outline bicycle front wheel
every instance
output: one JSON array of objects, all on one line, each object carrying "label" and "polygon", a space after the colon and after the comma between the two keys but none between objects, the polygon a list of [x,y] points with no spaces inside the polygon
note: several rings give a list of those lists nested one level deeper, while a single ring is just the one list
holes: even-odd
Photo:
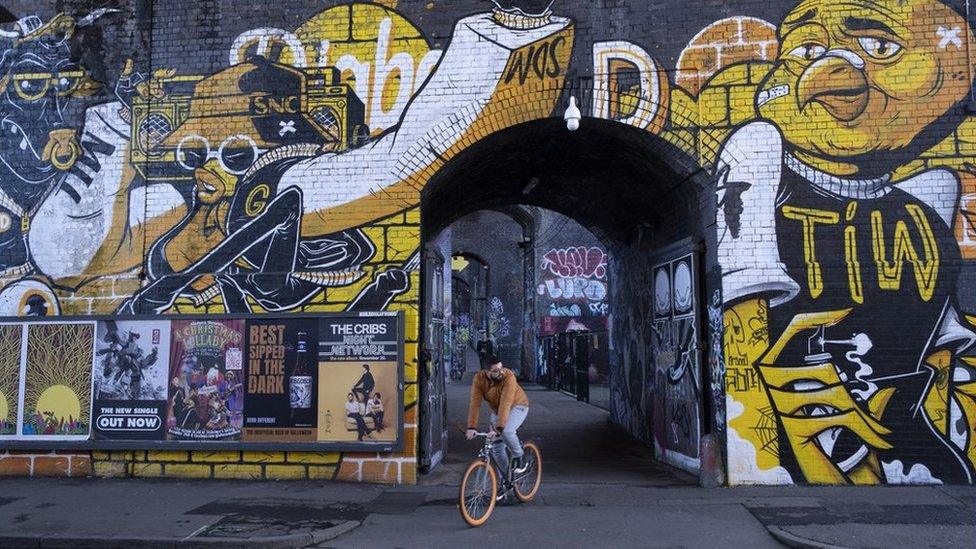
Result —
[{"label": "bicycle front wheel", "polygon": [[513,479],[514,491],[518,500],[522,502],[528,502],[535,498],[541,484],[542,472],[542,462],[541,453],[537,446],[531,441],[523,445],[523,463],[525,467],[525,471]]},{"label": "bicycle front wheel", "polygon": [[483,460],[475,460],[467,467],[460,487],[459,506],[462,517],[469,526],[476,527],[483,525],[489,518],[495,506],[498,486],[497,477],[493,467]]}]

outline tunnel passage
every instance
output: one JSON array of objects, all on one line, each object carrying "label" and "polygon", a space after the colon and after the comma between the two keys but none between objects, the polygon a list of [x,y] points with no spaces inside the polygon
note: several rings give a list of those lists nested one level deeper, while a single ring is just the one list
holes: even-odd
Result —
[{"label": "tunnel passage", "polygon": [[[556,211],[574,219],[608,242],[632,242],[641,227],[650,228],[663,238],[691,232],[690,220],[696,218],[698,192],[710,183],[708,175],[685,153],[651,133],[608,120],[586,118],[578,131],[569,132],[561,119],[545,119],[523,124],[489,135],[457,155],[428,182],[422,192],[422,230],[425,240],[434,236],[453,221],[473,211],[519,204],[539,206]],[[676,224],[669,231],[664,226],[669,223]]]},{"label": "tunnel passage", "polygon": [[[654,457],[695,473],[700,466],[699,445],[701,435],[711,430],[713,397],[699,343],[703,332],[701,295],[707,295],[705,271],[714,263],[714,189],[710,174],[684,152],[649,132],[607,120],[585,118],[578,132],[569,132],[561,119],[545,119],[523,124],[487,136],[453,157],[423,188],[421,203],[421,230],[424,243],[433,243],[445,228],[466,215],[483,210],[505,211],[519,205],[546,208],[571,218],[597,236],[606,247],[609,258],[611,328],[610,413],[612,420],[638,439],[654,446]],[[421,461],[444,441],[429,424],[448,425],[440,380],[444,373],[436,367],[421,369],[421,420],[428,428],[421,428]],[[430,332],[445,324],[429,295],[434,287],[429,280],[433,269],[425,264],[422,327],[425,346],[440,339]]]}]

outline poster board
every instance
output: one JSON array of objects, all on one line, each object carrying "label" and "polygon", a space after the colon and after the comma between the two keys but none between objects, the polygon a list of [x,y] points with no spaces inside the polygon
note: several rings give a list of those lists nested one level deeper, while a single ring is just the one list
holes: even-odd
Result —
[{"label": "poster board", "polygon": [[[350,451],[392,452],[403,447],[404,318],[402,312],[294,314],[290,315],[194,315],[20,319],[0,319],[0,449],[124,449]],[[355,387],[361,418],[348,417],[347,396]],[[363,382],[364,364],[370,366],[373,383]]]},{"label": "poster board", "polygon": [[321,319],[319,327],[318,377],[329,382],[318,385],[318,400],[320,408],[325,410],[317,430],[317,441],[325,442],[375,441],[393,443],[397,436],[395,426],[402,424],[403,397],[397,389],[401,383],[399,367],[399,340],[397,319],[393,317],[347,317]]}]

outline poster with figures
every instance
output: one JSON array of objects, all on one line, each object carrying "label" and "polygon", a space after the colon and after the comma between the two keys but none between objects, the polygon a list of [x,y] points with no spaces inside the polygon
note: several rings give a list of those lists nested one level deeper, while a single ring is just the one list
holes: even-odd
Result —
[{"label": "poster with figures", "polygon": [[171,334],[169,321],[126,321],[106,320],[97,322],[95,360],[92,372],[94,386],[93,439],[162,440],[165,436],[166,408]]},{"label": "poster with figures", "polygon": [[695,473],[699,468],[700,408],[700,396],[701,392],[696,289],[696,263],[694,254],[686,254],[653,267],[653,299],[652,350],[654,362],[653,423],[655,449],[665,461]]},{"label": "poster with figures", "polygon": [[245,393],[243,438],[245,442],[277,441],[300,442],[314,442],[316,438],[317,383],[318,319],[253,319],[247,321],[245,353]]},{"label": "poster with figures", "polygon": [[21,353],[24,326],[20,325],[6,324],[0,326],[0,437],[7,437],[16,435],[17,429],[17,421],[20,405]]},{"label": "poster with figures", "polygon": [[317,439],[321,442],[373,442],[392,443],[397,441],[402,421],[402,398],[400,360],[401,339],[398,316],[389,315],[321,319],[319,327],[318,373],[319,377],[318,397],[319,417]]},{"label": "poster with figures", "polygon": [[173,320],[170,353],[169,393],[167,409],[167,439],[172,440],[221,440],[228,441],[239,440],[241,435],[244,397],[243,369],[244,320]]},{"label": "poster with figures", "polygon": [[94,356],[95,324],[91,322],[62,323],[31,323],[27,327],[26,358],[23,377],[21,435],[32,439],[83,440],[89,438],[92,395],[91,367]]}]

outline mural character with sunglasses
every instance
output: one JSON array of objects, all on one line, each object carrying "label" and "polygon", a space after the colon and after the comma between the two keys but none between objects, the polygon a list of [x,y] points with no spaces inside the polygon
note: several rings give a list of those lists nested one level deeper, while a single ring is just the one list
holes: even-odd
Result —
[{"label": "mural character with sunglasses", "polygon": [[64,113],[72,98],[90,96],[97,92],[98,86],[71,58],[71,39],[78,28],[90,25],[99,17],[112,10],[102,9],[78,21],[62,13],[46,23],[34,15],[17,21],[14,31],[2,31],[0,42],[6,48],[0,57],[0,88],[4,89],[0,102],[0,275],[9,277],[30,274],[36,270],[28,244],[27,237],[34,216],[47,197],[64,187],[64,192],[71,193],[73,189],[65,184],[66,176],[72,171],[85,152],[77,139],[75,130],[66,125]]},{"label": "mural character with sunglasses", "polygon": [[[490,12],[471,16],[456,23],[452,44],[444,53],[437,68],[411,100],[396,126],[365,145],[344,150],[343,138],[359,144],[351,123],[335,124],[333,116],[303,109],[299,90],[321,90],[322,83],[303,85],[301,80],[315,75],[255,57],[197,83],[187,120],[160,142],[159,149],[174,152],[174,165],[193,174],[194,192],[186,217],[153,244],[148,259],[150,283],[123,304],[121,312],[161,312],[169,309],[180,295],[191,294],[199,305],[221,293],[227,310],[248,310],[250,298],[272,312],[300,307],[325,287],[350,285],[365,276],[361,267],[375,256],[376,248],[360,228],[413,207],[421,171],[445,162],[463,136],[489,122],[496,97],[543,97],[518,113],[527,120],[548,115],[558,100],[562,70],[514,80],[505,77],[527,49],[546,41],[561,68],[567,66],[572,44],[572,22],[547,13],[506,23]],[[410,287],[408,273],[419,268],[419,254],[414,252],[404,264],[378,273],[348,307],[353,310],[381,310]],[[484,62],[475,68],[470,66],[471,47],[477,47]],[[457,112],[469,113],[457,120]]]},{"label": "mural character with sunglasses", "polygon": [[303,72],[258,57],[213,75],[196,84],[188,118],[159,144],[162,149],[174,150],[175,168],[192,177],[193,184],[187,214],[150,246],[146,268],[151,282],[121,308],[128,312],[161,312],[171,307],[177,296],[188,295],[201,304],[220,294],[227,312],[250,312],[248,297],[270,312],[300,307],[325,287],[349,285],[364,276],[361,266],[375,256],[375,246],[360,229],[350,229],[319,237],[302,236],[302,189],[278,190],[281,172],[298,161],[336,146],[334,138],[299,109],[300,93],[306,83]]}]

